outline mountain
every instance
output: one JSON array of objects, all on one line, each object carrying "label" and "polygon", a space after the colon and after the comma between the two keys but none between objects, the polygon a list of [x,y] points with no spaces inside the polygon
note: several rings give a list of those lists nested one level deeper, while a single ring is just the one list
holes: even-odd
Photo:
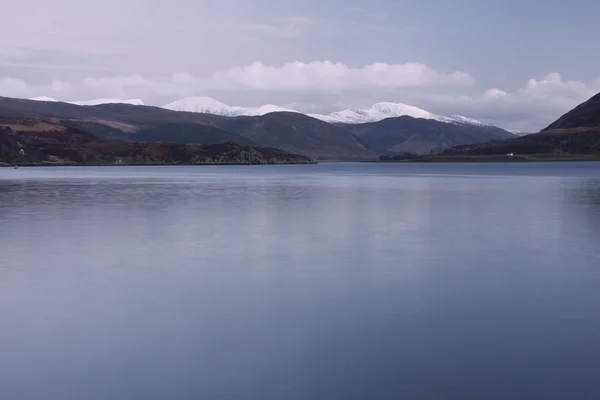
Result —
[{"label": "mountain", "polygon": [[54,102],[58,102],[59,100],[50,97],[44,96],[37,96],[39,97],[35,97],[28,99],[30,100],[41,101]]},{"label": "mountain", "polygon": [[132,164],[265,164],[313,163],[309,158],[292,154],[276,149],[250,147],[231,142],[225,143],[196,145],[169,143],[106,141],[84,131],[58,123],[27,118],[3,118],[0,122],[0,164],[39,165],[99,165]]},{"label": "mountain", "polygon": [[473,119],[458,115],[450,116],[445,116],[437,115],[419,108],[401,103],[382,102],[374,104],[371,108],[361,109],[356,108],[340,111],[325,115],[321,114],[309,114],[313,117],[331,123],[358,124],[380,121],[389,118],[405,116],[416,118],[433,120],[441,122],[464,125],[470,125],[491,127],[492,126]]},{"label": "mountain", "polygon": [[306,114],[298,111],[269,104],[254,108],[231,106],[209,97],[197,96],[178,100],[163,106],[162,108],[179,111],[202,113],[225,116],[261,116],[273,112],[290,112],[304,114],[316,119],[330,123],[356,124],[380,121],[391,117],[408,116],[416,118],[429,119],[449,123],[490,127],[491,125],[469,118],[460,115],[446,116],[437,115],[419,108],[401,103],[380,102],[367,109],[349,109],[328,114]]},{"label": "mountain", "polygon": [[540,132],[506,140],[496,140],[478,144],[458,146],[436,154],[418,157],[405,157],[401,156],[391,157],[391,159],[410,159],[424,161],[500,161],[555,160],[600,160],[600,93],[565,114]]},{"label": "mountain", "polygon": [[479,143],[497,139],[505,139],[515,137],[510,132],[488,125],[465,124],[456,122],[452,123],[444,122],[431,118],[416,118],[409,116],[389,118],[377,122],[358,124],[344,124],[339,126],[353,133],[364,143],[380,153],[391,154],[416,153],[417,154],[428,153],[432,151],[438,151],[460,145]]},{"label": "mountain", "polygon": [[[77,105],[89,105],[112,104],[123,104],[140,105],[144,105],[144,102],[140,99],[132,99],[124,100],[120,99],[100,98],[101,99],[96,99],[81,101],[66,101],[66,103]],[[47,102],[58,102],[60,101],[50,97],[44,96],[39,96],[28,99],[31,100]]]},{"label": "mountain", "polygon": [[556,121],[540,132],[543,133],[563,133],[579,131],[595,131],[600,132],[600,93],[599,93],[562,116]]},{"label": "mountain", "polygon": [[105,104],[121,104],[140,105],[144,105],[144,102],[140,99],[129,99],[125,100],[121,99],[113,99],[104,98],[100,99],[96,99],[83,101],[71,101],[70,104],[81,105],[85,105],[89,106]]},{"label": "mountain", "polygon": [[[332,124],[297,112],[271,112],[263,115],[243,116],[224,115],[237,112],[251,113],[247,109],[232,111],[224,104],[203,97],[201,102],[192,103],[206,111],[210,109],[214,113],[183,112],[157,107],[117,103],[84,106],[63,102],[0,98],[0,116],[21,116],[52,121],[93,134],[106,140],[134,141],[141,140],[161,142],[196,143],[219,143],[234,141],[244,144],[278,148],[289,152],[319,159],[354,160],[376,159],[379,154],[420,153],[443,149],[457,145],[477,143],[493,139],[512,137],[510,133],[495,127],[462,118],[441,117],[416,108],[396,107],[393,112],[410,112],[428,118],[397,117],[364,124]],[[270,106],[253,109],[252,114],[266,111]],[[223,115],[215,115],[218,111]]]},{"label": "mountain", "polygon": [[[482,122],[459,115],[449,116],[441,116],[416,107],[400,103],[381,102],[367,109],[350,109],[327,114],[307,114],[308,117],[332,124],[359,137],[359,143],[376,151],[386,153],[427,153],[433,150],[440,150],[458,145],[484,142],[489,140],[515,137],[510,132]],[[270,105],[255,108],[233,107],[208,97],[190,97],[168,104],[162,108],[223,116],[265,116],[272,112],[279,112],[285,109]],[[235,122],[222,121],[217,126],[258,141],[262,140],[271,145],[291,151],[308,152],[315,156],[328,157],[334,156],[331,149],[318,148],[313,145],[306,149],[307,143],[300,144],[296,139],[289,135],[275,139],[264,132],[260,139],[252,138],[254,128],[244,126],[244,122],[251,125],[253,120],[242,119]],[[287,109],[287,119],[302,119],[299,112]],[[276,137],[280,132],[272,132]]]},{"label": "mountain", "polygon": [[216,126],[231,132],[238,134],[264,146],[279,148],[291,152],[308,155],[321,159],[341,159],[346,160],[369,159],[375,158],[377,154],[354,135],[347,130],[302,114],[287,112],[268,113],[262,116],[243,116],[216,121]]},{"label": "mountain", "polygon": [[207,97],[196,96],[198,97],[190,97],[178,100],[163,106],[162,108],[177,111],[204,113],[225,116],[259,116],[274,112],[296,112],[296,111],[269,104],[254,108],[230,106],[217,100]]},{"label": "mountain", "polygon": [[38,101],[0,97],[0,118],[17,116],[54,121],[91,133],[102,138],[114,140],[135,140],[134,133],[161,126],[162,133],[153,138],[158,141],[169,143],[171,134],[178,135],[174,130],[163,129],[166,124],[198,124],[223,130],[230,134],[242,136],[263,147],[279,148],[298,154],[321,159],[341,159],[348,160],[377,159],[377,153],[367,147],[351,133],[343,129],[302,114],[286,112],[271,113],[260,116],[247,116],[229,117],[209,114],[188,112],[179,112],[157,107],[122,104],[105,104],[93,106],[82,106],[61,102]]}]

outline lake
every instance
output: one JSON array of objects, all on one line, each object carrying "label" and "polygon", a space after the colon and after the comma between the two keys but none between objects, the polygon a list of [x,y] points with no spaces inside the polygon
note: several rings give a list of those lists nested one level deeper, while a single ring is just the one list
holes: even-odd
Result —
[{"label": "lake", "polygon": [[485,163],[479,164],[326,164],[297,166],[0,168],[0,399],[97,399],[292,399],[600,399],[600,163]]}]

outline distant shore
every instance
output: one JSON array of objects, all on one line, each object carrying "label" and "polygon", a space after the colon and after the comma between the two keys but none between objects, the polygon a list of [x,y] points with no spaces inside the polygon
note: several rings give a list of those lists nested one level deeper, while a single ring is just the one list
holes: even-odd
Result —
[{"label": "distant shore", "polygon": [[512,156],[502,155],[476,156],[450,155],[446,156],[440,155],[404,156],[382,158],[372,162],[381,163],[409,163],[430,162],[439,163],[456,162],[460,163],[479,162],[566,162],[589,161],[600,161],[600,154],[563,155],[547,154],[533,154],[529,155],[516,155]]},{"label": "distant shore", "polygon": [[269,163],[257,163],[253,164],[241,163],[200,163],[196,164],[188,163],[148,163],[116,164],[112,163],[98,164],[88,164],[66,163],[52,163],[48,162],[36,163],[21,163],[9,164],[0,162],[0,168],[14,168],[15,165],[20,168],[35,167],[111,167],[144,166],[222,166],[256,166],[279,165],[315,165],[319,162],[291,162]]}]

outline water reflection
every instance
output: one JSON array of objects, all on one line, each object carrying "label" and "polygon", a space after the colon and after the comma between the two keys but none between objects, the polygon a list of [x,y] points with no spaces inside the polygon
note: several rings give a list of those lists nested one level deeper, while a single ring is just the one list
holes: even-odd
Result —
[{"label": "water reflection", "polygon": [[600,207],[598,172],[579,166],[544,170],[538,166],[482,166],[320,165],[307,168],[125,169],[125,176],[107,169],[59,169],[59,178],[46,170],[26,170],[23,179],[0,179],[0,224],[4,235],[0,245],[0,397],[14,399],[245,398],[249,399],[480,398],[594,398],[599,395],[594,368],[600,360],[600,317],[596,311],[600,297],[598,232]]}]

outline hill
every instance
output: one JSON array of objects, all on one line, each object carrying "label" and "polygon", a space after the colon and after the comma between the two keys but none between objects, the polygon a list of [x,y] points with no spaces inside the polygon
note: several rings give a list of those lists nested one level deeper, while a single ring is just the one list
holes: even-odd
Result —
[{"label": "hill", "polygon": [[[273,147],[314,158],[353,159],[376,159],[377,153],[367,148],[352,134],[343,129],[302,114],[286,112],[271,113],[261,116],[244,116],[232,117],[190,112],[179,112],[156,107],[115,103],[90,106],[82,106],[61,102],[41,101],[6,98],[0,98],[0,117],[23,117],[51,121],[80,129],[106,139],[119,140],[136,140],[134,133],[150,129],[152,139],[160,142],[183,141],[185,137],[190,137],[190,133],[183,134],[181,130],[182,124],[197,124],[219,129],[237,137],[241,136],[262,147]],[[197,132],[191,140],[197,142],[199,134]],[[217,131],[212,130],[212,142]],[[165,129],[169,126],[176,129]]]},{"label": "hill", "polygon": [[226,116],[258,116],[273,112],[297,112],[297,111],[270,104],[266,104],[256,108],[248,107],[230,106],[217,100],[207,97],[199,96],[189,97],[178,100],[161,107],[169,110],[202,113],[212,114]]},{"label": "hill", "polygon": [[266,114],[262,116],[244,116],[220,120],[215,124],[228,131],[236,133],[264,146],[279,148],[291,152],[301,154],[307,154],[320,159],[340,159],[344,160],[361,159],[373,159],[377,156],[376,152],[368,148],[354,135],[344,129],[302,114],[286,112],[279,112]]},{"label": "hill", "polygon": [[465,125],[484,126],[491,127],[491,125],[469,118],[459,115],[445,116],[435,114],[420,108],[402,103],[386,102],[379,102],[368,108],[355,108],[343,110],[324,115],[322,114],[309,114],[310,116],[330,123],[359,124],[382,121],[386,119],[406,116],[416,118],[426,119],[453,124]]},{"label": "hill", "polygon": [[13,119],[3,118],[0,122],[0,164],[39,165],[104,165],[127,164],[274,164],[301,163],[313,163],[309,158],[288,153],[278,149],[249,147],[230,142],[226,143],[195,145],[170,143],[130,142],[104,140],[79,129],[57,123],[26,118]]},{"label": "hill", "polygon": [[433,154],[418,156],[405,156],[381,157],[385,161],[494,161],[507,160],[518,161],[541,160],[600,160],[600,93],[562,116],[556,121],[538,133],[505,140],[497,140],[471,145],[464,145]]},{"label": "hill", "polygon": [[591,98],[587,101],[579,105],[559,118],[559,119],[540,132],[543,133],[561,133],[574,132],[576,129],[578,132],[589,131],[593,131],[600,132],[600,93]]},{"label": "hill", "polygon": [[439,151],[459,145],[479,143],[499,139],[506,139],[515,137],[512,133],[493,126],[442,122],[434,119],[415,118],[407,116],[389,118],[376,122],[360,124],[343,124],[337,125],[355,134],[365,144],[377,151],[386,154],[397,154],[412,153],[421,154],[433,151]]},{"label": "hill", "polygon": [[218,144],[230,142],[234,142],[246,146],[258,146],[257,143],[245,137],[224,130],[216,127],[199,124],[187,123],[168,123],[151,128],[147,128],[127,135],[128,140],[152,142],[164,142],[190,144]]}]

